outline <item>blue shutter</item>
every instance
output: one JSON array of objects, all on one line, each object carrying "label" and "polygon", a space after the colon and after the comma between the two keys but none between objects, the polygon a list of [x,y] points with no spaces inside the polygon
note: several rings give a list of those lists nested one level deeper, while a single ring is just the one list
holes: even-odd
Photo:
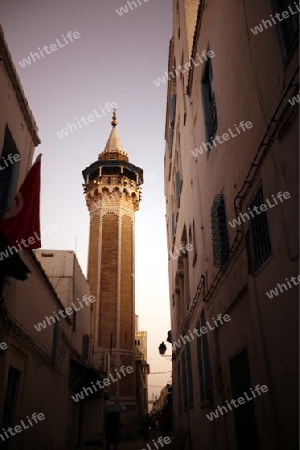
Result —
[{"label": "blue shutter", "polygon": [[[174,122],[175,117],[176,103],[176,94],[171,94],[169,102],[170,104],[170,121],[171,123]],[[173,127],[174,129],[174,126]]]},{"label": "blue shutter", "polygon": [[176,172],[175,182],[176,190],[176,194],[177,204],[179,204],[181,189],[181,183],[180,176],[180,172]]},{"label": "blue shutter", "polygon": [[171,128],[169,128],[168,139],[169,148],[170,152],[172,152],[173,136],[173,129]]},{"label": "blue shutter", "polygon": [[173,211],[172,216],[172,235],[174,238],[175,234],[176,225],[175,220],[175,214]]}]

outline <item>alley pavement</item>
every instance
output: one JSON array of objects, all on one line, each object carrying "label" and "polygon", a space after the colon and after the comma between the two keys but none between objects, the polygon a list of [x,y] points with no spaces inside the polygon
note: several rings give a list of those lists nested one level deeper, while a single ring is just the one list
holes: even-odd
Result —
[{"label": "alley pavement", "polygon": [[[118,444],[117,450],[150,450],[146,443],[140,438],[140,439],[133,441],[122,442]],[[105,446],[103,447],[94,447],[89,446],[91,447],[80,447],[80,450],[98,450],[101,448],[103,449],[101,450],[105,450]],[[163,448],[165,450],[174,450],[175,448],[171,441],[171,443],[169,444],[163,446],[165,447],[162,447],[158,445],[159,448]],[[149,440],[149,445],[151,449],[152,450],[156,450],[153,441],[152,443],[152,439],[154,439],[156,443],[157,439],[157,438],[154,437]],[[112,444],[110,450],[113,450],[113,446]],[[170,437],[172,441],[173,441],[173,437]]]}]

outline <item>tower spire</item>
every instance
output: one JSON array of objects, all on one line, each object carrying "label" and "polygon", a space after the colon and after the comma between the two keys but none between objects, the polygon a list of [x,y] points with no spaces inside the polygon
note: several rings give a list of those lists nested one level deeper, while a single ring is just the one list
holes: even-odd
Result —
[{"label": "tower spire", "polygon": [[117,125],[117,120],[116,120],[117,118],[116,113],[116,109],[113,109],[113,112],[111,124],[114,129]]},{"label": "tower spire", "polygon": [[116,109],[113,109],[112,120],[111,122],[112,128],[104,150],[98,157],[99,160],[104,160],[106,159],[113,160],[111,159],[129,161],[127,153],[124,150],[120,139],[117,132],[116,127],[118,123],[117,120]]}]

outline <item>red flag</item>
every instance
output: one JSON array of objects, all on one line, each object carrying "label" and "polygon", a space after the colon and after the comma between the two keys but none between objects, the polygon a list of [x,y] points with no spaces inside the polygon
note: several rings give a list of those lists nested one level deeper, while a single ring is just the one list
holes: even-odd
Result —
[{"label": "red flag", "polygon": [[40,154],[30,169],[19,191],[16,195],[10,207],[7,211],[4,217],[0,222],[0,229],[11,244],[18,247],[18,250],[25,249],[36,249],[41,247],[40,226],[40,183],[41,161],[41,154]]}]

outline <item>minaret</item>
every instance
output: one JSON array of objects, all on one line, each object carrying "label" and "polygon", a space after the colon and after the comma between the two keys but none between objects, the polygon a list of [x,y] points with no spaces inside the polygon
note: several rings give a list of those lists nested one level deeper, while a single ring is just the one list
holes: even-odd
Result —
[{"label": "minaret", "polygon": [[[143,181],[143,170],[130,163],[127,154],[124,150],[117,132],[116,110],[113,110],[112,129],[103,152],[98,156],[98,160],[83,170],[85,198],[90,214],[90,231],[88,265],[88,279],[91,289],[91,294],[97,297],[92,310],[91,321],[93,357],[93,365],[101,371],[108,372],[116,376],[116,372],[122,365],[135,367],[135,314],[134,267],[135,212],[139,209],[139,203],[141,199],[141,185]],[[128,406],[135,404],[135,373],[123,377],[119,382],[110,384],[110,398],[113,403],[116,398]]]}]

